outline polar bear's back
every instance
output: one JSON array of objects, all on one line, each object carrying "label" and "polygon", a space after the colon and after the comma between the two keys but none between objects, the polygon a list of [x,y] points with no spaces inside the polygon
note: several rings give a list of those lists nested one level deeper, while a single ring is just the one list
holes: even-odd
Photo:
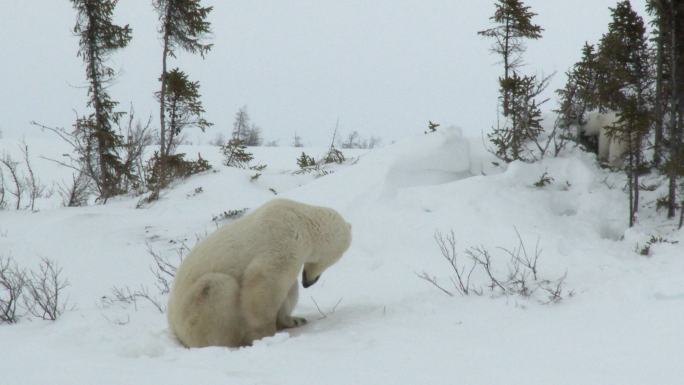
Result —
[{"label": "polar bear's back", "polygon": [[207,272],[218,272],[231,275],[239,280],[246,268],[258,258],[278,256],[284,250],[293,255],[303,255],[300,251],[308,245],[308,230],[303,224],[308,216],[307,210],[308,206],[296,202],[283,199],[277,199],[271,201],[232,223],[223,226],[196,245],[180,266],[176,275],[176,281],[188,280],[194,281]]}]

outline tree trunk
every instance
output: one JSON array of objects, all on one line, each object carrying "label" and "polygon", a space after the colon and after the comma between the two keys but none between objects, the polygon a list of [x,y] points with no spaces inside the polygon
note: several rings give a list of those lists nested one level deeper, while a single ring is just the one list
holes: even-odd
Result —
[{"label": "tree trunk", "polygon": [[664,117],[662,105],[663,101],[663,73],[662,75],[663,67],[664,31],[665,26],[663,18],[662,11],[658,17],[658,29],[656,61],[656,80],[655,99],[654,114],[655,132],[654,153],[653,160],[654,166],[658,167],[661,163],[662,155],[663,125],[663,117]]},{"label": "tree trunk", "polygon": [[635,211],[635,197],[636,195],[635,182],[637,179],[634,164],[634,148],[632,134],[627,134],[628,142],[628,149],[629,153],[628,158],[628,173],[629,195],[629,227],[634,227]]},{"label": "tree trunk", "polygon": [[677,75],[677,30],[676,12],[674,0],[670,0],[670,4],[671,18],[670,16],[671,46],[671,81],[670,120],[670,166],[668,169],[669,178],[668,195],[668,218],[674,218],[676,213],[677,169],[679,165],[680,159],[679,153],[681,144],[679,132],[680,128],[677,127],[678,98]]},{"label": "tree trunk", "polygon": [[112,194],[108,173],[107,166],[104,160],[106,157],[106,144],[104,140],[104,133],[106,122],[104,115],[103,107],[101,103],[101,82],[98,69],[97,62],[98,53],[96,32],[97,20],[95,16],[95,11],[91,9],[92,4],[88,4],[88,16],[89,20],[88,33],[88,60],[89,76],[91,84],[92,92],[91,98],[95,112],[95,125],[93,133],[88,133],[87,141],[92,141],[91,134],[95,135],[97,139],[97,147],[96,152],[98,156],[99,178],[94,178],[104,204]]},{"label": "tree trunk", "polygon": [[[635,156],[635,164],[633,174],[634,172],[634,183],[633,188],[634,192],[633,213],[633,224],[637,223],[637,215],[639,208],[640,193],[639,188],[639,169],[641,162],[641,156],[637,153]],[[639,151],[638,147],[635,151]]]},{"label": "tree trunk", "polygon": [[167,83],[167,60],[169,53],[169,30],[168,26],[170,18],[170,6],[167,5],[167,9],[165,15],[165,21],[163,35],[163,44],[162,65],[160,97],[160,152],[158,161],[159,163],[159,187],[166,185],[167,163],[169,149],[166,143],[168,134],[165,119],[166,107],[165,103]]},{"label": "tree trunk", "polygon": [[[504,47],[503,57],[504,65],[504,81],[508,80],[510,76],[509,60],[510,52],[510,42],[511,34],[508,17],[505,24]],[[510,112],[509,108],[510,104],[510,96],[508,90],[504,89],[503,102],[503,113],[504,117],[508,116]]]}]

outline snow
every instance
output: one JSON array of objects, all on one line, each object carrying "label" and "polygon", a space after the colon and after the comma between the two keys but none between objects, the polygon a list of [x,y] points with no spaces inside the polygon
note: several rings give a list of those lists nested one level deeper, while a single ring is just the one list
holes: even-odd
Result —
[{"label": "snow", "polygon": [[[0,210],[0,255],[12,255],[23,267],[34,267],[42,256],[58,261],[70,283],[68,310],[55,323],[23,317],[17,325],[0,325],[0,383],[17,384],[341,384],[607,384],[681,383],[684,373],[680,353],[684,338],[680,320],[684,319],[684,234],[655,212],[654,201],[661,191],[645,192],[639,227],[628,229],[623,176],[597,167],[594,156],[571,149],[561,156],[533,164],[515,163],[497,168],[482,145],[482,139],[463,137],[458,128],[440,128],[437,133],[411,137],[382,149],[345,151],[350,161],[321,178],[293,173],[300,152],[320,158],[326,148],[265,147],[252,149],[258,162],[269,165],[255,182],[249,180],[254,171],[223,167],[218,147],[188,146],[181,148],[193,158],[199,151],[216,169],[180,182],[163,192],[161,200],[136,210],[139,197],[119,197],[104,205],[60,209],[58,196],[38,201],[39,212]],[[167,299],[156,292],[148,247],[176,263],[178,250],[217,228],[211,217],[227,210],[256,207],[274,197],[273,188],[280,196],[337,208],[352,225],[353,241],[350,250],[315,286],[301,291],[295,314],[308,318],[309,324],[256,342],[252,347],[185,349],[170,336],[164,315],[143,299],[132,305],[102,303],[115,287],[146,288],[163,302]],[[454,231],[460,256],[470,246],[484,246],[492,252],[499,272],[505,271],[506,261],[497,247],[514,248],[517,241],[516,230],[531,249],[538,240],[542,253],[539,264],[540,275],[554,281],[567,273],[565,287],[575,293],[556,304],[543,304],[541,293],[529,299],[518,296],[447,296],[416,275],[425,271],[446,285],[451,274],[433,238],[435,231]],[[70,173],[37,156],[58,157],[65,150],[33,137],[29,143],[36,171],[45,184],[57,183]],[[637,253],[652,234],[680,243],[656,243],[649,258]],[[533,185],[545,171],[554,181],[541,189]],[[16,142],[0,138],[0,148],[15,152]],[[486,286],[484,276],[474,275],[474,285]]]}]

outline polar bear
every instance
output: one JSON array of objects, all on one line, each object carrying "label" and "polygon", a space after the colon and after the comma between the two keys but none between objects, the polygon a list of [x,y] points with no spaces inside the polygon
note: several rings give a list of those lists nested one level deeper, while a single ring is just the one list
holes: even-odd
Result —
[{"label": "polar bear", "polygon": [[617,115],[613,112],[602,113],[598,112],[591,112],[587,114],[587,122],[584,128],[584,135],[598,137],[598,147],[597,151],[598,159],[606,163],[612,167],[620,167],[623,162],[623,157],[627,149],[626,142],[619,137],[615,136],[609,136],[605,128],[617,122]]},{"label": "polar bear", "polygon": [[275,334],[277,330],[305,324],[306,319],[290,316],[298,298],[297,275],[302,269],[302,285],[306,288],[316,283],[323,271],[335,263],[349,247],[351,240],[351,226],[333,209],[305,204],[285,199],[274,199],[244,217],[224,226],[196,245],[178,267],[168,303],[168,321],[171,330],[181,343],[188,347],[221,346],[233,347],[250,345],[255,340]]}]

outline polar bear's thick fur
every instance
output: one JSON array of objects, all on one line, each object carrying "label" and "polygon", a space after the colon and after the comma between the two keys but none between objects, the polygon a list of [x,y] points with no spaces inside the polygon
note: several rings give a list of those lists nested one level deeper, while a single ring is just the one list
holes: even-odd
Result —
[{"label": "polar bear's thick fur", "polygon": [[618,167],[622,165],[623,157],[627,149],[626,143],[618,137],[611,137],[607,135],[606,127],[614,124],[617,120],[617,115],[613,112],[602,113],[598,112],[591,112],[587,114],[587,123],[584,127],[584,134],[587,136],[598,136],[598,149],[597,153],[599,160],[606,162],[613,167]]},{"label": "polar bear's thick fur", "polygon": [[233,347],[250,345],[254,341],[274,334],[278,330],[304,324],[306,319],[290,316],[298,298],[297,275],[303,267],[302,284],[307,287],[315,283],[324,270],[336,262],[349,247],[351,240],[351,226],[333,209],[305,204],[283,199],[275,199],[256,209],[245,217],[222,227],[194,247],[177,270],[168,305],[168,319],[171,330],[182,344],[188,347],[221,346]]}]

